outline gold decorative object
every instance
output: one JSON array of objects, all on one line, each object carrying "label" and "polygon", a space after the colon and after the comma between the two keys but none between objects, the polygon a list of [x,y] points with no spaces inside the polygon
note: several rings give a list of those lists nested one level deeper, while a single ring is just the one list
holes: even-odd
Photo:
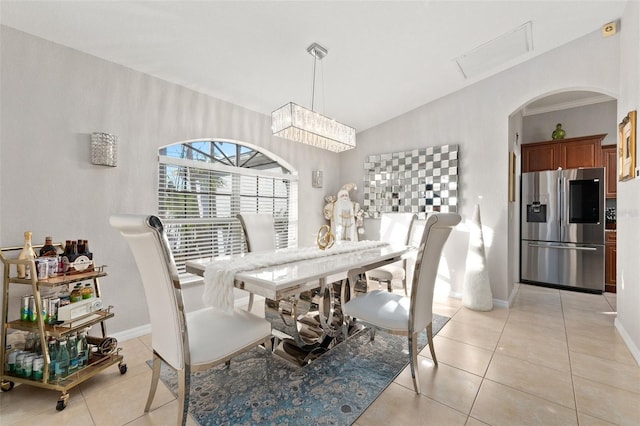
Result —
[{"label": "gold decorative object", "polygon": [[332,247],[335,241],[335,237],[331,230],[330,225],[323,225],[319,230],[317,236],[317,241],[318,247],[322,250]]}]

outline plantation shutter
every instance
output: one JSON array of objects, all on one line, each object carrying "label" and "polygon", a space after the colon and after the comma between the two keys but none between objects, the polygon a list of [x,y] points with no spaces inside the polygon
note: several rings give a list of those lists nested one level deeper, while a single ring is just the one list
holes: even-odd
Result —
[{"label": "plantation shutter", "polygon": [[[235,215],[246,212],[274,214],[277,248],[297,247],[297,176],[283,172],[281,166],[258,169],[242,167],[215,162],[210,162],[159,155],[158,215],[163,221],[178,271],[184,273],[186,260],[205,257],[213,257],[241,253],[246,250],[242,228]],[[169,152],[164,148],[161,153]]]}]

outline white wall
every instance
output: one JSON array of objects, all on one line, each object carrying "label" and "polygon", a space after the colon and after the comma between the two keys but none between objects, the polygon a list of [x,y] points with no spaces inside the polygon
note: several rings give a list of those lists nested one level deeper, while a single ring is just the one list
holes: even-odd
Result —
[{"label": "white wall", "polygon": [[[367,155],[388,152],[410,150],[418,147],[448,144],[459,144],[460,212],[465,220],[471,219],[476,202],[480,204],[493,297],[506,305],[513,288],[514,274],[509,272],[508,260],[514,261],[513,244],[509,245],[509,221],[514,219],[514,209],[508,207],[508,152],[515,136],[509,134],[509,116],[531,100],[543,95],[565,89],[593,90],[616,97],[618,89],[618,38],[602,38],[599,31],[595,32],[539,57],[428,104],[359,134],[357,150],[346,152],[341,158],[343,179],[362,184],[362,163]],[[452,235],[444,254],[449,267],[451,294],[461,294],[468,240],[464,227],[460,227]]]},{"label": "white wall", "polygon": [[[616,326],[632,351],[636,360],[640,365],[640,265],[638,253],[638,241],[640,241],[640,177],[626,182],[617,182],[617,302],[618,316],[616,320]],[[640,40],[640,2],[628,2],[622,21],[620,37],[621,51],[620,72],[620,95],[618,101],[618,123],[632,110],[640,111],[640,51],[638,47]],[[638,157],[638,139],[636,139],[636,154]],[[640,137],[640,132],[636,130],[636,137]]]},{"label": "white wall", "polygon": [[[124,239],[108,225],[108,216],[115,213],[157,213],[157,147],[184,140],[205,137],[227,138],[254,143],[282,157],[298,170],[300,179],[299,228],[300,244],[311,244],[311,238],[323,223],[324,195],[341,184],[337,154],[272,137],[268,117],[65,47],[2,26],[0,168],[2,214],[0,221],[0,246],[23,245],[23,231],[32,230],[35,244],[44,242],[44,236],[51,235],[56,240],[87,238],[98,264],[107,264],[109,276],[101,280],[104,300],[115,307],[116,316],[106,324],[110,332],[122,331],[149,323],[142,286]],[[119,137],[118,168],[90,165],[90,134],[96,131],[112,133]],[[325,189],[311,188],[311,169],[324,170]],[[12,293],[11,307],[18,307],[19,297]]]},{"label": "white wall", "polygon": [[555,128],[557,123],[562,123],[562,127],[566,132],[565,138],[569,138],[607,133],[601,145],[615,145],[618,139],[617,116],[617,104],[615,100],[589,105],[565,109],[557,111],[525,116],[523,120],[522,142],[527,143],[551,140],[551,134]]}]

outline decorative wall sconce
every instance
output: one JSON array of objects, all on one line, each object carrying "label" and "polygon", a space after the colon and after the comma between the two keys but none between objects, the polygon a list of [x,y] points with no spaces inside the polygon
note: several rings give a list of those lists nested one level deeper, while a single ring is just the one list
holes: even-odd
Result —
[{"label": "decorative wall sconce", "polygon": [[94,132],[91,137],[91,163],[97,165],[102,165],[114,167],[117,166],[117,136],[106,133]]},{"label": "decorative wall sconce", "polygon": [[312,171],[312,187],[315,188],[322,188],[323,186],[323,172],[319,170],[316,170]]}]

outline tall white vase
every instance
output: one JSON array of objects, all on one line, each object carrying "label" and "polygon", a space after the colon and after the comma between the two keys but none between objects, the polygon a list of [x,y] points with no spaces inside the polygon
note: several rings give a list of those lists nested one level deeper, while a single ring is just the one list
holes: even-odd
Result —
[{"label": "tall white vase", "polygon": [[463,288],[462,305],[470,309],[481,311],[490,311],[493,307],[493,303],[490,282],[486,262],[485,249],[481,222],[480,213],[480,207],[476,204],[473,219],[470,225],[470,232],[468,252],[466,262],[466,267]]}]

